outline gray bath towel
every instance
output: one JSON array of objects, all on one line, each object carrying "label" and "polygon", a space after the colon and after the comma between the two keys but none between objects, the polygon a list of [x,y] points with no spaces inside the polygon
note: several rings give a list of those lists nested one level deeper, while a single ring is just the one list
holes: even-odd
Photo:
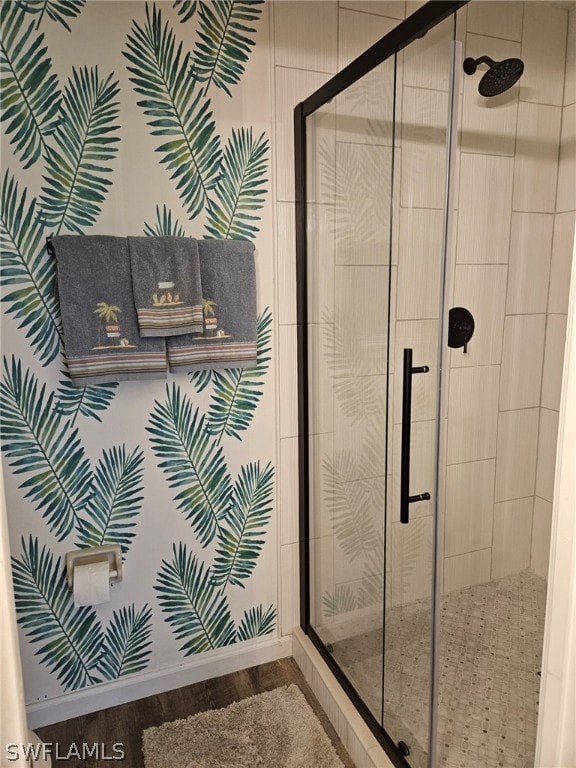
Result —
[{"label": "gray bath towel", "polygon": [[200,336],[171,337],[167,342],[168,363],[171,372],[207,368],[219,369],[228,368],[251,367],[256,366],[256,287],[253,243],[246,241],[224,240],[199,240],[198,244],[203,297],[204,331]]},{"label": "gray bath towel", "polygon": [[196,241],[190,237],[128,237],[132,274],[132,282],[140,332],[142,337],[179,335],[203,332],[202,296],[198,250]]},{"label": "gray bath towel", "polygon": [[72,383],[77,386],[133,379],[158,379],[167,378],[165,339],[144,339],[140,337],[133,296],[127,239],[108,236],[87,236],[65,235],[52,238],[57,264],[58,284],[64,335],[65,354]]}]

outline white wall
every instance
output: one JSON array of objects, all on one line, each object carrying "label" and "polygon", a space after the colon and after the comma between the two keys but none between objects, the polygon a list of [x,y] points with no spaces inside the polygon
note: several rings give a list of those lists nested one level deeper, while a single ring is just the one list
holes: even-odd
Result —
[{"label": "white wall", "polygon": [[[0,600],[2,631],[0,637],[0,749],[3,753],[6,744],[24,744],[28,742],[28,730],[26,720],[22,672],[16,625],[11,573],[3,475],[0,468]],[[18,768],[24,768],[28,762],[20,754],[13,764]]]},{"label": "white wall", "polygon": [[[549,312],[556,307],[568,309],[563,378],[556,386],[560,388],[559,407],[558,453],[554,483],[547,611],[536,764],[537,768],[568,768],[576,764],[576,645],[576,536],[574,511],[576,507],[576,232],[574,212],[576,201],[574,165],[576,140],[575,110],[576,106],[576,9],[569,13],[569,25],[559,174],[556,209],[555,234],[549,302]],[[571,234],[573,244],[571,264],[567,240]]]},{"label": "white wall", "polygon": [[[576,717],[576,522],[574,512],[576,504],[576,364],[576,271],[573,266],[571,281],[564,369],[559,419],[558,456],[554,489],[547,610],[543,656],[543,668],[535,765],[539,768],[572,768],[576,763],[576,732],[573,727]],[[576,247],[573,262],[576,266]]]}]

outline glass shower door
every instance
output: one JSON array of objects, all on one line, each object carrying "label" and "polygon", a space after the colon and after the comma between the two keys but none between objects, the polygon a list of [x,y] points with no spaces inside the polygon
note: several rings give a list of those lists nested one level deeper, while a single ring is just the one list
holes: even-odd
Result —
[{"label": "glass shower door", "polygon": [[402,741],[410,765],[420,768],[433,764],[435,712],[431,706],[434,691],[435,583],[438,524],[438,491],[436,478],[441,460],[440,374],[439,363],[449,223],[448,192],[450,151],[447,145],[451,111],[456,108],[450,79],[455,20],[450,17],[403,51],[398,64],[399,191],[395,199],[398,239],[398,257],[394,299],[391,305],[390,335],[392,348],[389,399],[391,442],[391,479],[386,532],[387,551],[386,594],[384,617],[383,725],[396,742]]},{"label": "glass shower door", "polygon": [[392,248],[392,192],[394,176],[395,61],[392,57],[307,118],[307,133],[308,393],[310,477],[310,623],[376,721],[382,723],[382,651],[385,566],[385,512],[389,481],[388,396],[390,357],[390,299],[395,272]]},{"label": "glass shower door", "polygon": [[413,768],[429,767],[434,720],[431,704],[433,686],[436,505],[440,399],[438,359],[445,260],[447,151],[451,58],[454,21],[451,17],[397,55],[388,59],[306,117],[306,232],[307,348],[309,629],[315,640],[324,646],[360,708],[382,727]]}]

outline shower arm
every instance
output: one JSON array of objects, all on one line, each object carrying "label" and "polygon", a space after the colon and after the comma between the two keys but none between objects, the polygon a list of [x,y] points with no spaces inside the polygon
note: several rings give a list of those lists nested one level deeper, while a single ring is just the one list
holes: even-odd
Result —
[{"label": "shower arm", "polygon": [[463,67],[465,72],[470,75],[475,73],[479,64],[487,64],[490,68],[496,64],[496,61],[487,56],[482,56],[477,59],[474,59],[470,57],[466,58],[463,63]]}]

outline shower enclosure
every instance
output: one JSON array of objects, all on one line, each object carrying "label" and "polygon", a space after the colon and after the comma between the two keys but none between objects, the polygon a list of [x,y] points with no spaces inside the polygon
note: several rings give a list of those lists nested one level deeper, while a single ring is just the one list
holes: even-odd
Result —
[{"label": "shower enclosure", "polygon": [[[546,584],[534,537],[542,535],[536,486],[536,453],[549,416],[542,412],[542,375],[548,297],[539,300],[517,257],[525,254],[533,229],[551,228],[550,217],[525,203],[521,139],[496,132],[504,115],[518,119],[519,44],[500,40],[496,50],[473,50],[465,68],[459,26],[465,2],[428,2],[295,109],[300,407],[301,624],[396,765],[417,768],[491,768],[498,766],[533,767]],[[511,60],[484,77],[479,96],[477,64],[494,65],[496,59]],[[471,108],[484,111],[471,122]],[[474,201],[484,197],[480,213]]]}]

